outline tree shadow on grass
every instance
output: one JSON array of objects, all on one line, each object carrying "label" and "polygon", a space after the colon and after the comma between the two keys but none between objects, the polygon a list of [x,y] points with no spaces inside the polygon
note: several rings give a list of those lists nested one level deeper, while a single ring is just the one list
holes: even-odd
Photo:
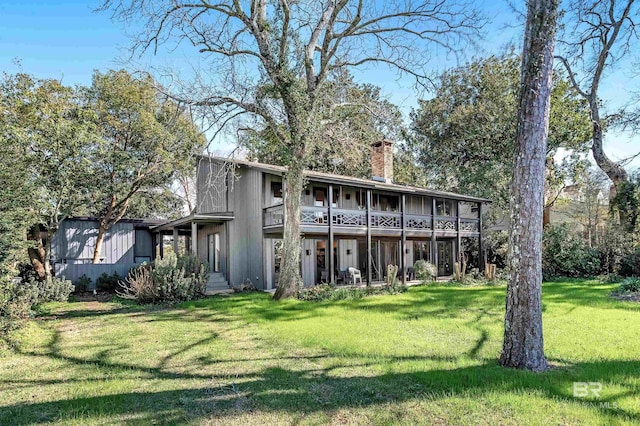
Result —
[{"label": "tree shadow on grass", "polygon": [[[640,361],[613,361],[574,364],[570,369],[557,369],[541,374],[504,369],[493,362],[462,368],[421,371],[410,373],[391,373],[372,376],[337,377],[331,370],[308,370],[298,371],[282,368],[266,368],[256,373],[247,375],[237,382],[212,379],[188,389],[118,393],[98,396],[62,398],[56,401],[16,404],[0,408],[0,423],[22,425],[46,421],[58,422],[73,419],[97,419],[133,425],[146,423],[175,424],[201,419],[215,420],[246,412],[281,412],[298,415],[322,412],[329,414],[338,409],[365,408],[382,404],[424,400],[440,404],[439,400],[454,397],[479,399],[486,393],[520,394],[528,391],[554,402],[583,403],[572,396],[572,382],[586,371],[590,374],[589,381],[620,382],[621,377],[630,382],[639,379]],[[618,419],[640,421],[639,413],[607,407],[605,403],[614,403],[623,397],[639,397],[640,390],[631,385],[625,385],[621,392],[596,400],[589,400],[594,408],[611,421]]]}]

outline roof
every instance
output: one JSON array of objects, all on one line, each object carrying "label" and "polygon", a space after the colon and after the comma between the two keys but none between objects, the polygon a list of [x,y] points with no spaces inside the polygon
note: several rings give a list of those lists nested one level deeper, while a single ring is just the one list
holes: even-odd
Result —
[{"label": "roof", "polygon": [[[452,198],[467,201],[490,203],[491,200],[484,198],[450,192],[393,183],[387,183],[378,181],[316,171],[310,170],[305,170],[304,174],[307,178],[326,183],[351,184],[356,186],[374,189],[399,192],[409,194],[413,194],[426,195],[445,198]],[[287,169],[286,167],[262,163],[216,156],[201,155],[200,157],[219,162],[230,162],[238,165],[252,168],[278,175],[283,175]]]},{"label": "roof", "polygon": [[189,226],[193,223],[207,223],[228,221],[234,219],[233,215],[229,213],[191,213],[193,214],[170,221],[163,222],[150,228],[154,231],[160,231]]},{"label": "roof", "polygon": [[[120,223],[131,223],[138,227],[152,227],[166,222],[166,220],[159,219],[137,218],[123,218],[118,221]],[[70,217],[64,220],[75,221],[100,221],[101,218],[90,216],[76,216],[74,217]]]}]

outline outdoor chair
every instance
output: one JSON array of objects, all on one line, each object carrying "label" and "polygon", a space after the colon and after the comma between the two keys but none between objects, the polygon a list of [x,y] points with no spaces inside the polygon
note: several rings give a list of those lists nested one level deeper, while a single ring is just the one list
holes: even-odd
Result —
[{"label": "outdoor chair", "polygon": [[351,282],[355,285],[357,284],[357,280],[359,280],[361,285],[362,283],[361,271],[355,268],[351,267],[348,268],[348,274],[349,272]]}]

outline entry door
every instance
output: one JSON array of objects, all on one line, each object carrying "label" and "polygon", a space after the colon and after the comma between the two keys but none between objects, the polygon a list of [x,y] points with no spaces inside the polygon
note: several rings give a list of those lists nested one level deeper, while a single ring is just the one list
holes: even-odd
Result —
[{"label": "entry door", "polygon": [[453,274],[453,240],[444,240],[442,241],[437,241],[438,267],[438,275],[443,275],[445,276]]},{"label": "entry door", "polygon": [[209,267],[211,272],[220,272],[220,236],[218,232],[214,234],[210,234],[207,236],[208,240],[208,261]]}]

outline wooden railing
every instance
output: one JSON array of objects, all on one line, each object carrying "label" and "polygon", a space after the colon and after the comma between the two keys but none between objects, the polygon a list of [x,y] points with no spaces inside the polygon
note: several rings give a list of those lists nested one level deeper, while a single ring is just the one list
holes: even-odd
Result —
[{"label": "wooden railing", "polygon": [[402,214],[393,212],[387,212],[371,211],[371,227],[382,228],[387,228],[398,229],[402,228]]},{"label": "wooden railing", "polygon": [[305,225],[328,225],[328,208],[324,207],[319,207],[303,206],[301,209],[301,223]]},{"label": "wooden railing", "polygon": [[475,233],[480,232],[479,228],[480,224],[479,219],[472,219],[464,218],[466,219],[461,218],[460,221],[460,232],[470,232]]},{"label": "wooden railing", "polygon": [[367,222],[366,211],[360,210],[332,209],[332,225],[341,226],[366,226]]},{"label": "wooden railing", "polygon": [[432,219],[431,215],[417,215],[405,214],[404,218],[405,224],[405,228],[411,230],[423,230],[427,231],[432,229]]},{"label": "wooden railing", "polygon": [[456,231],[457,226],[456,225],[457,220],[455,217],[443,216],[435,216],[435,231]]},{"label": "wooden railing", "polygon": [[[367,227],[367,213],[363,210],[350,210],[333,208],[331,212],[331,222],[332,226],[351,227]],[[371,211],[371,228],[402,229],[403,214],[396,212]],[[329,212],[327,207],[301,206],[301,225],[329,226]],[[432,215],[426,215],[404,214],[404,228],[413,231],[432,231]],[[283,204],[264,208],[264,226],[271,226],[284,225],[284,209]],[[435,231],[456,232],[458,220],[456,217],[444,216],[435,216],[434,220],[435,226]],[[479,219],[460,218],[460,232],[475,233],[479,232]]]},{"label": "wooden railing", "polygon": [[268,207],[263,209],[264,213],[264,226],[272,226],[283,225],[284,221],[284,208],[283,204],[279,204],[274,206]]}]

